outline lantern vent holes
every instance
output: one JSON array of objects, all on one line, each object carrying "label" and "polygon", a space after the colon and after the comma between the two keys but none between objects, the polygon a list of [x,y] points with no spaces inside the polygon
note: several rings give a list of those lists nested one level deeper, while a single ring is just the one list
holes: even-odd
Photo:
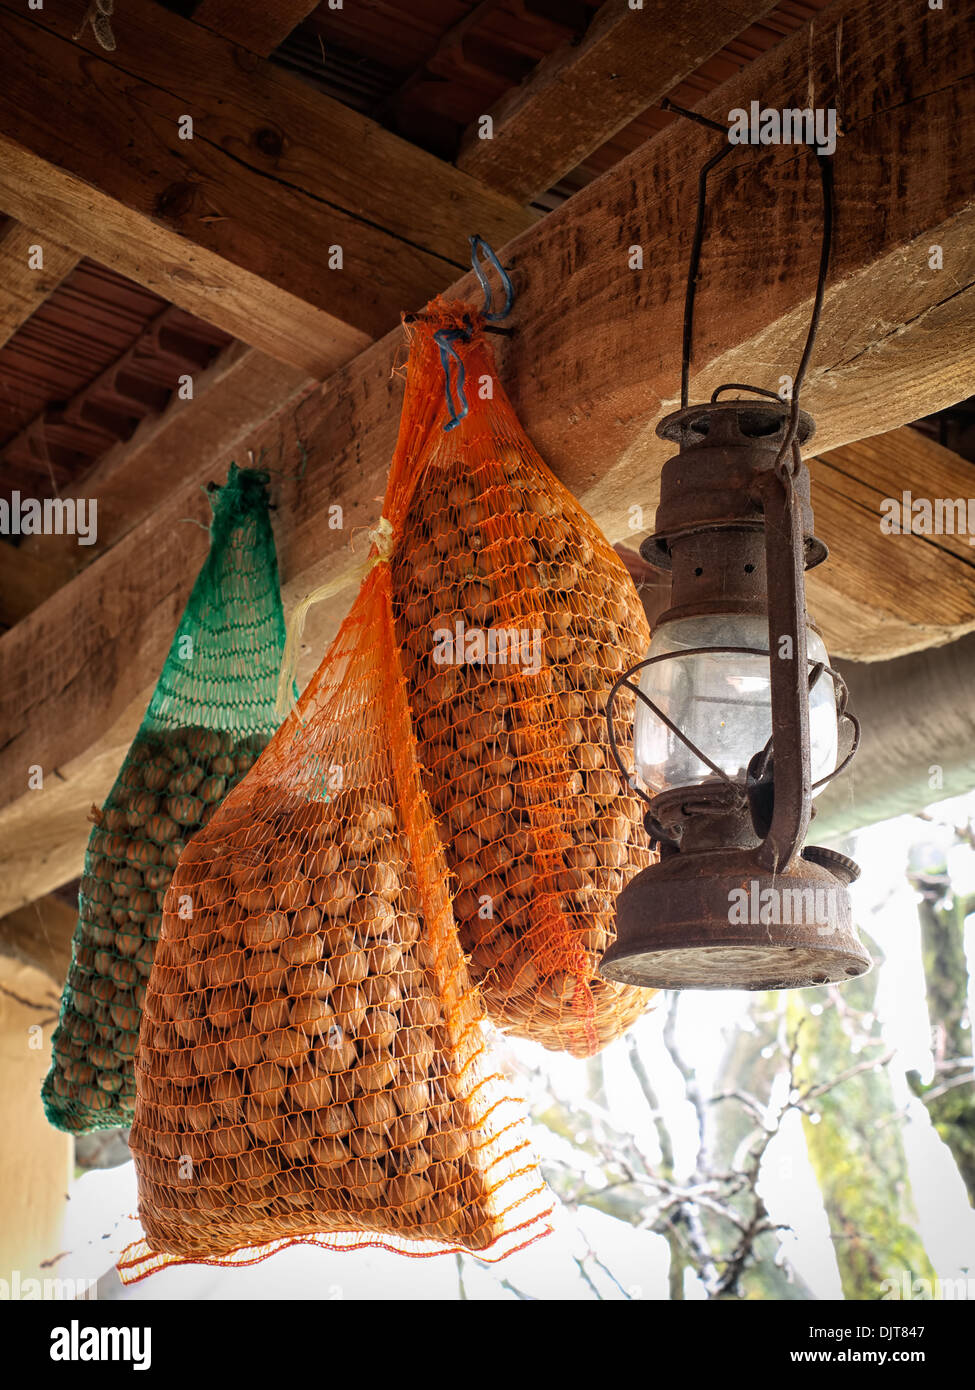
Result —
[{"label": "lantern vent holes", "polygon": [[746,563],[744,566],[744,571],[749,574],[753,573],[755,569],[754,564],[750,563]]},{"label": "lantern vent holes", "polygon": [[697,566],[694,571],[695,575],[699,577],[703,574],[703,567]]},{"label": "lantern vent holes", "polygon": [[[772,400],[712,400],[708,403],[685,407],[664,417],[657,425],[657,436],[678,444],[682,450],[756,448],[772,450],[781,447],[790,427],[789,408],[772,392]],[[812,417],[800,410],[796,428],[796,440],[804,446],[813,436],[815,427]],[[742,385],[742,390],[755,391],[759,389]]]},{"label": "lantern vent holes", "polygon": [[786,424],[787,416],[766,409],[761,411],[749,410],[739,411],[737,415],[737,424],[740,434],[747,438],[761,438],[778,434]]}]

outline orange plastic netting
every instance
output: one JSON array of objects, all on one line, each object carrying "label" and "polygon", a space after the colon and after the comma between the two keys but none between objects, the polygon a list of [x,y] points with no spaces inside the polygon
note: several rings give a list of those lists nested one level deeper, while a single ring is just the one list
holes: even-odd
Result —
[{"label": "orange plastic netting", "polygon": [[[497,1258],[546,1231],[550,1206],[529,1145],[523,1110],[489,1062],[481,997],[470,978],[451,909],[447,866],[420,771],[392,618],[389,564],[378,562],[298,705],[254,767],[184,851],[167,892],[154,966],[147,990],[136,1070],[136,1108],[131,1136],[145,1241],[127,1250],[118,1269],[130,1281],[174,1260],[243,1264],[301,1240],[339,1247],[376,1243],[417,1254],[458,1247]],[[407,398],[385,512],[397,535],[412,490],[405,484],[418,426]]]},{"label": "orange plastic netting", "polygon": [[[617,985],[598,976],[598,961],[615,936],[615,898],[631,876],[651,861],[638,799],[626,788],[611,759],[605,723],[606,696],[619,673],[644,657],[649,641],[648,623],[629,574],[592,520],[548,469],[525,434],[500,384],[479,315],[468,306],[435,302],[412,332],[405,418],[413,422],[413,439],[399,452],[389,486],[397,542],[391,562],[394,618],[424,776],[457,890],[454,908],[473,977],[482,990],[490,1017],[511,1033],[585,1057],[620,1035],[644,1011],[653,992]],[[463,368],[470,411],[445,433],[444,375],[434,333],[443,328],[471,332],[469,341],[453,340]],[[633,697],[624,692],[616,703],[620,746],[629,747]]]},{"label": "orange plastic netting", "polygon": [[376,567],[301,703],[249,775],[186,849],[170,886],[147,996],[137,1064],[136,1113],[129,1144],[135,1157],[146,1246],[129,1252],[121,1267],[131,1276],[160,1264],[150,1251],[203,1260],[304,1238],[337,1245],[362,1243],[370,1234],[445,1242],[479,1252],[516,1233],[524,1239],[542,1229],[537,1198],[542,1191],[519,1109],[487,1065],[481,1002],[469,979],[451,913],[442,852],[419,781],[402,681],[392,644],[387,566]]},{"label": "orange plastic netting", "polygon": [[[548,1208],[520,1108],[489,1063],[484,1014],[519,1036],[589,1056],[639,1017],[653,994],[600,979],[597,962],[613,938],[614,898],[631,875],[650,861],[637,802],[609,761],[604,712],[609,685],[649,644],[646,620],[628,573],[597,528],[537,456],[500,387],[477,310],[435,300],[412,326],[405,402],[377,540],[358,600],[300,701],[256,765],[184,851],[169,888],[140,1037],[132,1146],[146,1238],[119,1263],[127,1281],[175,1259],[243,1264],[297,1240],[344,1247],[373,1242],[420,1254],[454,1247],[499,1256],[546,1231]],[[460,330],[453,347],[465,369],[470,410],[456,428],[445,433],[444,373],[435,333]],[[627,745],[632,707],[619,699],[619,741]]]}]

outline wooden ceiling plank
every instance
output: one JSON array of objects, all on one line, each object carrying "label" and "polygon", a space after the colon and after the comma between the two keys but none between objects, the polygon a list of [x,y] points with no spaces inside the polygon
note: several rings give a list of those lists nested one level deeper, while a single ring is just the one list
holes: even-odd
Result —
[{"label": "wooden ceiling plank", "polygon": [[555,185],[634,118],[655,103],[751,25],[775,7],[775,0],[730,0],[702,5],[699,0],[647,0],[641,9],[632,8],[628,0],[604,0],[580,43],[568,42],[540,62],[525,81],[505,94],[490,113],[492,138],[482,138],[481,117],[466,130],[456,164],[486,185],[526,203]]},{"label": "wooden ceiling plank", "polygon": [[268,57],[317,7],[320,0],[202,0],[192,14],[193,22],[215,31],[223,37],[262,57]]},{"label": "wooden ceiling plank", "polygon": [[144,420],[132,437],[108,450],[89,473],[58,493],[63,498],[97,499],[97,539],[80,548],[74,535],[23,537],[18,547],[0,543],[0,624],[13,627],[83,568],[95,561],[156,509],[174,490],[191,483],[199,487],[216,478],[217,463],[243,438],[238,463],[249,464],[246,436],[313,388],[315,383],[300,371],[244,344],[234,341],[205,371],[194,374],[192,400],[173,398],[161,415]]},{"label": "wooden ceiling plank", "polygon": [[[91,396],[101,391],[117,389],[117,378],[140,359],[152,345],[161,326],[175,318],[182,312],[166,304],[152,319],[148,320],[139,336],[124,352],[89,381],[84,383],[67,401],[60,402],[54,407],[48,403],[12,438],[0,448],[0,467],[10,462],[14,454],[29,447],[32,439],[43,441],[45,428],[55,421],[67,420],[75,425],[84,423],[84,412]],[[140,417],[160,411],[133,399],[132,413]],[[189,371],[191,364],[183,362],[183,371]]]},{"label": "wooden ceiling plank", "polygon": [[67,976],[72,956],[72,938],[78,918],[77,907],[54,895],[46,895],[0,918],[0,956],[8,957],[39,969],[60,988]]},{"label": "wooden ceiling plank", "polygon": [[[880,7],[844,0],[713,95],[708,115],[746,105],[755,91],[772,107],[791,106],[812,80],[824,104],[835,98],[837,41],[842,30],[844,135],[836,152],[837,245],[818,344],[803,401],[818,419],[817,454],[971,396],[975,377],[975,126],[964,18],[955,10],[916,12],[911,0]],[[709,133],[682,124],[672,127],[504,250],[519,293],[513,338],[499,340],[500,374],[535,445],[613,540],[630,539],[651,526],[661,461],[671,450],[653,435],[656,421],[676,404],[683,286],[697,168],[714,146]],[[203,514],[204,500],[195,488],[175,493],[103,557],[0,639],[0,658],[9,674],[0,698],[0,835],[12,867],[0,889],[0,911],[58,882],[40,860],[56,824],[65,848],[60,867],[84,845],[83,803],[107,792],[114,761],[134,732],[205,550],[205,535],[179,519]],[[796,365],[805,335],[818,255],[819,191],[815,164],[803,151],[744,150],[728,157],[715,184],[712,232],[701,269],[691,399],[704,400],[720,382],[750,380],[769,388]],[[398,329],[338,370],[322,388],[253,433],[247,444],[283,474],[276,530],[287,609],[312,586],[343,575],[347,592],[310,615],[300,676],[306,678],[351,598],[360,559],[347,544],[351,527],[374,523],[397,430],[403,343]],[[862,654],[862,632],[889,624],[890,597],[870,607],[878,558],[861,545],[864,509],[847,506],[821,532],[835,557],[819,578],[814,604],[833,656]],[[902,587],[931,581],[927,563],[911,571],[922,537],[904,544]],[[933,591],[930,640],[948,640],[958,626],[956,610],[940,625]],[[739,235],[721,231],[748,190],[748,224]],[[45,792],[26,791],[27,769],[38,762],[46,769]],[[646,248],[648,270],[641,275],[628,269],[631,244]],[[914,640],[908,622],[895,632],[888,655]],[[345,532],[328,530],[328,508],[344,507]],[[468,274],[449,293],[473,299],[477,282]],[[944,273],[929,267],[929,246],[942,246]],[[309,464],[302,478],[292,476],[303,452]]]},{"label": "wooden ceiling plank", "polygon": [[[894,533],[891,525],[879,522],[894,509],[884,503],[895,502],[903,509],[905,492],[913,499],[967,500],[972,496],[975,513],[975,464],[916,428],[907,426],[866,438],[820,455],[813,466],[814,475],[833,491],[869,509],[878,519],[878,528],[884,536]],[[946,556],[975,567],[975,547],[966,528],[947,531],[933,530],[926,543]],[[923,535],[926,523],[915,518],[916,534]],[[948,520],[954,527],[959,517],[954,512]]]},{"label": "wooden ceiling plank", "polygon": [[[835,631],[841,622],[847,625],[842,654],[854,660],[871,661],[940,645],[975,630],[975,553],[967,533],[943,535],[891,534],[884,526],[887,498],[900,504],[904,490],[927,500],[975,497],[975,467],[966,460],[907,426],[826,452],[812,463],[812,500],[818,533],[839,538],[826,565],[808,575],[809,611]],[[869,589],[863,589],[865,575],[869,577]]]},{"label": "wooden ceiling plank", "polygon": [[41,305],[78,264],[79,255],[46,234],[42,234],[13,220],[0,231],[0,349],[4,346],[19,328]]},{"label": "wooden ceiling plank", "polygon": [[147,0],[128,0],[125,39],[112,54],[100,50],[90,35],[72,41],[86,9],[80,0],[25,13],[19,0],[0,0],[0,206],[234,335],[320,378],[396,323],[401,309],[418,307],[468,263],[467,234],[476,230],[499,245],[536,220],[527,210],[308,86],[278,65],[247,54],[227,41]]}]

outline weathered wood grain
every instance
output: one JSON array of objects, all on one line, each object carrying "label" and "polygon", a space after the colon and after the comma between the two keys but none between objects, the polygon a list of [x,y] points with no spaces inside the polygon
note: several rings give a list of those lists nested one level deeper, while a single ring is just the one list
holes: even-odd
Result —
[{"label": "weathered wood grain", "polygon": [[[0,230],[0,348],[4,345],[77,265],[79,258],[78,254],[49,237],[13,220]],[[32,248],[41,248],[43,268],[31,268]]]},{"label": "weathered wood grain", "polygon": [[[112,54],[100,50],[91,35],[72,41],[86,7],[83,0],[26,12],[18,0],[0,0],[0,206],[241,338],[320,378],[396,323],[401,309],[420,306],[468,261],[467,235],[474,230],[500,244],[534,221],[533,213],[304,84],[292,74],[145,0],[129,0],[124,41]],[[192,138],[180,138],[180,121],[192,117]]]},{"label": "weathered wood grain", "polygon": [[520,85],[504,95],[490,113],[493,136],[484,140],[479,119],[465,133],[456,165],[491,187],[526,202],[554,185],[645,109],[655,103],[726,44],[775,7],[774,0],[720,0],[702,5],[699,0],[646,0],[641,9],[632,8],[628,0],[604,0],[579,44],[567,43],[544,59]]},{"label": "weathered wood grain", "polygon": [[293,30],[318,6],[319,0],[202,0],[192,14],[193,22],[213,30],[225,38],[261,56],[267,56],[284,41]]}]

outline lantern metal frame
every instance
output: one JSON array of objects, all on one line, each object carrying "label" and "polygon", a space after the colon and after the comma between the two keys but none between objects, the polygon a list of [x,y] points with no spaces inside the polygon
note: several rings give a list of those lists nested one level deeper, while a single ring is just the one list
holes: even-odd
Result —
[{"label": "lantern metal frame", "polygon": [[[647,795],[632,777],[620,754],[611,712],[619,692],[625,688],[640,701],[703,763],[729,788],[739,789],[741,785],[709,758],[631,679],[638,672],[654,664],[701,655],[726,654],[769,656],[768,648],[721,645],[682,649],[678,652],[658,654],[634,665],[613,683],[607,702],[610,749],[618,769],[633,791],[651,808],[645,819],[645,826],[654,844],[661,849],[679,849],[679,842],[652,813],[657,798]],[[849,691],[843,675],[831,665],[806,658],[810,668],[808,686],[809,692],[824,672],[833,679],[836,698],[838,724],[845,720],[851,727],[851,745],[846,754],[829,773],[812,783],[809,791],[814,792],[842,774],[852,761],[859,747],[860,721],[847,706]],[[763,749],[751,760],[743,792],[748,802],[754,824],[760,823],[761,791],[769,782],[772,742],[771,736]]]}]

